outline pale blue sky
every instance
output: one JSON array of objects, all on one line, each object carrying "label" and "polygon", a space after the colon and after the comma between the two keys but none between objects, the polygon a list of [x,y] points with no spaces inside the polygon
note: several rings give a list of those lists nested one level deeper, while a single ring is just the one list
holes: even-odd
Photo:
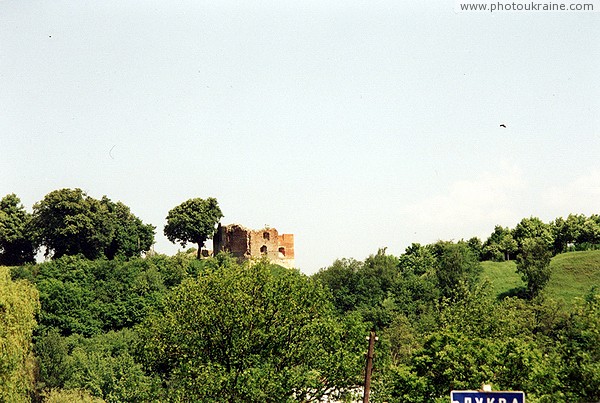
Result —
[{"label": "pale blue sky", "polygon": [[600,213],[600,13],[455,13],[453,1],[252,1],[41,1],[1,0],[0,5],[0,197],[14,191],[29,209],[50,191],[65,187],[80,187],[96,198],[104,195],[127,204],[142,219],[157,226],[156,251],[171,254],[178,250],[162,234],[165,216],[170,208],[191,197],[216,197],[225,215],[223,222],[260,228],[266,224],[296,236],[297,266],[309,274],[341,257],[363,258],[383,247],[398,255],[412,242],[430,243],[439,239],[486,238],[497,224],[513,227],[522,217],[537,216],[546,221],[571,213]]}]

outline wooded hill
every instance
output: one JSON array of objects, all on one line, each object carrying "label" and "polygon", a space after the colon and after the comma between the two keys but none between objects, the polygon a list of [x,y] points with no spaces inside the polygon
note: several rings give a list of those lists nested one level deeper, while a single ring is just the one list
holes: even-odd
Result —
[{"label": "wooded hill", "polygon": [[[270,264],[267,260],[239,263],[226,254],[200,260],[193,254],[139,256],[146,250],[153,227],[142,223],[123,204],[89,198],[78,190],[55,191],[28,214],[12,194],[0,202],[0,256],[18,264],[0,268],[0,402],[266,402],[339,400],[356,401],[363,381],[367,335],[374,329],[377,334],[371,396],[372,402],[447,403],[451,389],[479,389],[484,382],[497,390],[524,390],[529,403],[588,403],[600,401],[600,291],[600,219],[576,214],[547,224],[536,218],[525,218],[512,229],[497,226],[488,239],[411,245],[401,256],[388,255],[384,248],[363,260],[341,259],[311,276]],[[173,240],[204,241],[191,235],[200,227],[205,237],[213,226],[194,226],[198,211],[210,211],[210,223],[222,216],[215,200],[193,199],[170,211]],[[31,248],[38,244],[48,248],[48,262],[31,263]],[[44,215],[47,207],[62,213]]]}]

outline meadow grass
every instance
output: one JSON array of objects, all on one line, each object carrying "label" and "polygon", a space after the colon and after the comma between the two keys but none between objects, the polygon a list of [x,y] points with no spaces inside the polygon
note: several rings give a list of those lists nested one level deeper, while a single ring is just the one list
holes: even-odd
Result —
[{"label": "meadow grass", "polygon": [[487,261],[481,262],[483,270],[481,277],[482,282],[487,279],[491,284],[491,295],[496,298],[498,298],[503,294],[509,293],[511,291],[525,286],[525,283],[521,279],[520,274],[516,273],[516,265],[514,261],[497,262]]},{"label": "meadow grass", "polygon": [[[545,296],[559,301],[563,301],[566,307],[571,307],[576,298],[583,298],[594,286],[600,292],[600,251],[581,251],[560,254],[552,258],[551,264],[552,274],[549,282],[544,290]],[[520,276],[516,271],[516,265],[514,261],[498,262],[482,262],[483,271],[481,276],[482,280],[488,279],[491,284],[491,296],[498,298],[507,295],[516,295],[525,285]]]},{"label": "meadow grass", "polygon": [[556,255],[551,262],[552,274],[549,282],[546,287],[546,294],[555,299],[564,301],[567,306],[571,306],[574,302],[575,298],[583,298],[594,286],[600,292],[600,251],[582,251],[578,252],[572,252]]}]

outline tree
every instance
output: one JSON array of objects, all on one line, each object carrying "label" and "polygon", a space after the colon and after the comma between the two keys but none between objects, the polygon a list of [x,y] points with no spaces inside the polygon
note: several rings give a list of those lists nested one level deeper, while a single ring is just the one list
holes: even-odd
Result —
[{"label": "tree", "polygon": [[162,310],[149,317],[139,329],[141,356],[149,369],[158,372],[167,385],[167,395],[172,401],[223,402],[277,401],[319,401],[325,394],[336,398],[344,390],[354,387],[359,381],[363,362],[362,342],[365,334],[359,322],[353,316],[340,323],[326,291],[316,282],[298,272],[271,265],[265,260],[255,263],[238,264],[228,256],[221,255],[209,260],[204,272],[196,278],[187,279],[165,298]]},{"label": "tree", "polygon": [[52,254],[52,258],[59,258],[65,255],[74,255],[81,254],[90,259],[94,259],[104,256],[111,258],[121,254],[127,257],[138,256],[143,252],[149,250],[153,242],[154,227],[143,223],[129,211],[129,208],[120,202],[114,203],[104,196],[101,200],[94,199],[78,188],[56,190],[45,196],[43,200],[34,205],[32,224],[35,229],[38,245],[46,247],[46,255]]},{"label": "tree", "polygon": [[358,291],[359,281],[358,272],[362,269],[363,263],[353,259],[337,259],[330,267],[321,269],[313,275],[313,279],[323,284],[331,293],[331,300],[340,313],[344,313],[356,309],[359,304],[362,303],[363,297]]},{"label": "tree", "polygon": [[32,335],[36,325],[35,316],[39,311],[38,291],[29,283],[25,281],[19,281],[15,282],[11,280],[9,269],[5,267],[0,267],[0,402],[31,402],[30,395],[33,391],[35,359],[32,352]]},{"label": "tree", "polygon": [[593,215],[583,221],[581,228],[581,232],[579,236],[576,240],[578,245],[577,246],[579,250],[589,249],[600,243],[600,217],[597,215]]},{"label": "tree", "polygon": [[184,202],[170,210],[166,218],[167,222],[164,228],[164,234],[173,243],[179,242],[183,248],[189,242],[194,243],[198,245],[197,258],[200,259],[202,246],[203,248],[206,240],[212,238],[215,233],[217,224],[223,215],[215,198],[207,198],[206,200],[199,198],[194,198]]},{"label": "tree", "polygon": [[112,223],[114,230],[113,236],[110,243],[105,248],[104,254],[107,258],[112,259],[119,255],[128,258],[140,256],[141,252],[147,252],[151,248],[154,241],[154,236],[155,226],[148,224],[144,224],[141,219],[132,214],[129,207],[121,202],[114,203],[109,199],[103,196],[101,203],[105,205],[113,218]]},{"label": "tree", "polygon": [[439,242],[434,245],[435,253],[438,258],[438,265],[436,274],[442,296],[452,298],[460,298],[461,287],[465,286],[469,287],[475,283],[482,269],[478,260],[472,251],[465,242],[459,242],[455,244],[450,242]]},{"label": "tree", "polygon": [[489,260],[497,261],[510,260],[511,255],[515,253],[518,249],[517,243],[514,239],[509,228],[506,228],[496,224],[494,231],[486,241],[483,247],[484,249],[484,257]]},{"label": "tree", "polygon": [[67,336],[76,333],[87,337],[112,330],[116,331],[133,326],[142,321],[153,307],[158,304],[168,288],[180,283],[182,279],[188,275],[189,263],[199,263],[192,257],[183,261],[181,256],[170,257],[160,256],[123,260],[119,259],[109,260],[103,259],[89,260],[79,256],[66,256],[33,266],[26,266],[13,269],[13,278],[26,279],[33,283],[39,291],[42,310],[39,315],[40,331],[49,328],[57,329],[62,335]]},{"label": "tree", "polygon": [[586,220],[586,217],[582,214],[569,214],[566,220],[561,217],[556,219],[551,223],[554,239],[554,254],[565,252],[569,249],[569,246],[573,246],[582,241],[582,234]]},{"label": "tree", "polygon": [[31,215],[26,212],[19,198],[14,194],[9,194],[0,200],[0,265],[6,265],[13,266],[33,262],[35,254],[35,249],[30,229]]},{"label": "tree", "polygon": [[542,238],[525,238],[522,247],[517,259],[517,272],[521,274],[523,281],[527,283],[527,292],[529,297],[532,298],[539,294],[550,279],[551,272],[550,267],[551,253],[548,249],[546,240]]},{"label": "tree", "polygon": [[88,196],[80,189],[62,189],[51,192],[45,196],[43,200],[34,205],[33,222],[38,243],[46,248],[46,256],[51,254],[55,259],[65,255],[83,254],[87,259],[94,259],[101,256],[105,246],[109,244],[113,234],[107,209],[98,201]]},{"label": "tree", "polygon": [[552,249],[554,242],[554,237],[551,226],[543,222],[537,217],[523,218],[516,226],[512,234],[514,239],[517,243],[519,248],[523,247],[524,240],[528,238],[538,238],[543,241],[549,251]]},{"label": "tree", "polygon": [[[136,333],[130,329],[124,329],[117,332],[110,332],[87,338],[80,335],[74,335],[67,337],[63,337],[53,330],[45,334],[38,336],[36,343],[36,351],[40,366],[40,378],[41,384],[47,390],[59,390],[68,391],[83,390],[95,397],[94,402],[103,401],[102,398],[109,402],[147,402],[160,400],[151,395],[152,382],[151,377],[145,374],[141,365],[134,361],[133,350],[137,337]],[[69,401],[66,397],[58,401],[67,402],[81,402],[82,400],[73,398]]]},{"label": "tree", "polygon": [[481,240],[477,237],[473,237],[469,239],[466,242],[469,247],[475,255],[477,259],[481,261],[483,256],[483,245]]}]

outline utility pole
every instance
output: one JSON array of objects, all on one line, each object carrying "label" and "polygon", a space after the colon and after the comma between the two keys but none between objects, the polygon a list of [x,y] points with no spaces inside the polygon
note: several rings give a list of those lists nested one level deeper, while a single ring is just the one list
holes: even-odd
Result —
[{"label": "utility pole", "polygon": [[363,399],[363,403],[369,403],[369,399],[371,383],[371,376],[373,368],[374,347],[375,341],[379,340],[375,335],[375,331],[371,331],[370,336],[366,338],[369,342],[366,364],[365,373],[364,390]]}]

